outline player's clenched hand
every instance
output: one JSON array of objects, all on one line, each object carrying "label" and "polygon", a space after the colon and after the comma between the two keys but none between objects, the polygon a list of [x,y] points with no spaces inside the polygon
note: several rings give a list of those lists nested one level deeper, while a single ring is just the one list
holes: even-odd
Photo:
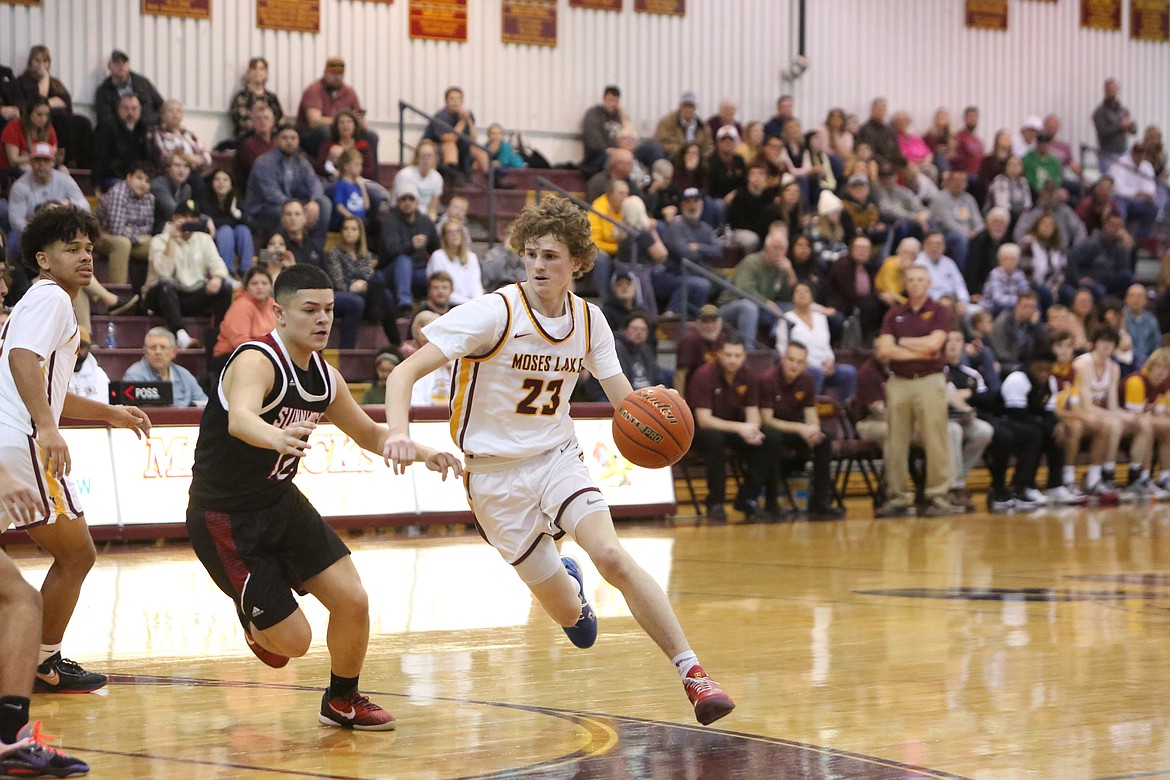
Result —
[{"label": "player's clenched hand", "polygon": [[302,458],[307,455],[307,451],[311,446],[307,439],[316,427],[315,423],[304,421],[295,423],[283,429],[274,429],[276,433],[272,448],[282,455],[290,455]]},{"label": "player's clenched hand", "polygon": [[462,463],[453,455],[446,452],[435,452],[426,459],[425,464],[428,469],[440,473],[445,482],[448,470],[450,470],[452,476],[458,478],[462,473]]},{"label": "player's clenched hand", "polygon": [[141,439],[145,436],[149,436],[151,428],[151,421],[144,411],[137,407],[131,406],[111,407],[113,414],[109,422],[113,427],[129,429],[133,431],[137,438]]},{"label": "player's clenched hand", "polygon": [[59,479],[69,474],[71,470],[71,457],[66,443],[58,429],[42,430],[37,437],[37,441],[40,447],[46,469],[52,476]]}]

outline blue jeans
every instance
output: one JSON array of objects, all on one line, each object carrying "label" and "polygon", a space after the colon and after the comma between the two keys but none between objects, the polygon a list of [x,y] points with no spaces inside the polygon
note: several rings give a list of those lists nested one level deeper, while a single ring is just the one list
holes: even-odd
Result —
[{"label": "blue jeans", "polygon": [[399,255],[393,259],[389,270],[392,275],[394,289],[399,310],[408,311],[412,309],[414,302],[413,288],[425,288],[426,282],[426,272],[425,267],[415,269],[413,258],[406,255]]},{"label": "blue jeans", "polygon": [[[654,270],[651,275],[651,281],[660,310],[681,313],[683,305],[683,278],[679,275],[661,270]],[[710,295],[711,283],[706,278],[688,274],[686,288],[689,318],[697,317],[699,308],[706,303]]]},{"label": "blue jeans", "polygon": [[356,347],[358,336],[363,319],[365,307],[365,298],[360,294],[349,292],[335,292],[335,315],[340,321],[340,348],[345,349],[352,349]]},{"label": "blue jeans", "polygon": [[968,253],[969,239],[966,233],[957,231],[949,231],[945,233],[945,250],[947,255],[953,259],[960,271],[964,271]]},{"label": "blue jeans", "polygon": [[834,375],[826,377],[823,368],[809,363],[807,366],[807,370],[814,380],[815,392],[820,395],[824,386],[832,386],[837,388],[837,395],[840,401],[844,402],[853,396],[857,383],[857,369],[851,364],[836,363]]},{"label": "blue jeans", "polygon": [[215,242],[220,255],[230,272],[238,272],[241,277],[252,267],[255,252],[251,230],[246,225],[228,226],[216,227]]},{"label": "blue jeans", "polygon": [[[761,326],[769,333],[774,328],[777,318],[772,312],[762,308],[752,301],[743,298],[721,305],[720,314],[724,321],[732,324],[745,340],[745,346],[749,349],[757,348],[756,337]],[[779,304],[783,310],[786,304]],[[786,308],[792,308],[789,303]]]}]

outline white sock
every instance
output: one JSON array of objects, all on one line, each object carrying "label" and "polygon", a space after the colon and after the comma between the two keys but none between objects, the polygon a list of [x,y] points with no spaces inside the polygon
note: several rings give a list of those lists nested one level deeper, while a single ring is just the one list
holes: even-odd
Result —
[{"label": "white sock", "polygon": [[39,654],[38,665],[42,664],[52,656],[61,651],[61,643],[55,644],[42,644],[40,647]]},{"label": "white sock", "polygon": [[1158,481],[1161,483],[1170,480],[1170,469],[1164,469],[1159,472]]},{"label": "white sock", "polygon": [[1114,474],[1115,476],[1116,470],[1116,462],[1111,461],[1107,461],[1103,463],[1103,470],[1105,473]]},{"label": "white sock", "polygon": [[698,661],[697,656],[693,650],[688,649],[674,657],[672,661],[676,668],[680,677],[685,679],[690,671],[696,666],[698,666]]},{"label": "white sock", "polygon": [[1099,465],[1090,465],[1088,468],[1086,478],[1086,485],[1088,488],[1092,488],[1101,481],[1101,475],[1102,467]]},{"label": "white sock", "polygon": [[1074,484],[1076,479],[1075,474],[1075,466],[1069,465],[1065,465],[1062,469],[1062,484],[1067,485]]}]

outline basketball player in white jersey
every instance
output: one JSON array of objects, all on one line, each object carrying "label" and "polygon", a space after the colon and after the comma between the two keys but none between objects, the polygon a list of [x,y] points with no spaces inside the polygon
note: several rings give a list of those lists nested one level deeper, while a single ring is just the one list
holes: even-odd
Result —
[{"label": "basketball player in white jersey", "polygon": [[58,427],[61,416],[96,421],[133,430],[139,438],[149,433],[150,421],[139,408],[112,406],[66,392],[79,350],[80,334],[71,301],[93,278],[93,245],[100,227],[89,213],[71,206],[40,210],[22,234],[23,263],[39,277],[14,308],[0,335],[0,461],[17,483],[36,492],[40,508],[33,520],[6,513],[0,521],[0,531],[14,524],[55,559],[42,585],[43,615],[40,656],[34,692],[81,693],[105,686],[107,676],[87,671],[60,654],[64,633],[75,608],[83,581],[95,561],[95,550],[72,477],[70,451]]},{"label": "basketball player in white jersey", "polygon": [[548,614],[563,627],[575,646],[590,647],[596,639],[597,618],[586,600],[578,566],[571,558],[560,559],[553,540],[568,534],[587,552],[605,579],[621,591],[638,623],[676,665],[699,722],[708,724],[729,713],[736,705],[702,670],[663,591],[622,547],[603,496],[587,470],[568,410],[569,400],[582,368],[596,376],[615,407],[633,390],[618,365],[612,333],[599,309],[569,292],[573,278],[591,270],[596,252],[586,215],[569,201],[553,198],[526,207],[514,223],[509,246],[524,259],[528,280],[475,299],[451,310],[424,330],[429,342],[396,368],[387,382],[386,404],[389,433],[383,456],[397,469],[415,458],[415,446],[408,437],[409,400],[413,383],[450,360],[456,360],[450,408],[452,437],[465,454],[466,489],[479,531],[515,569]]},{"label": "basketball player in white jersey", "polygon": [[1076,371],[1076,382],[1080,395],[1079,409],[1096,424],[1099,432],[1095,437],[1084,489],[1090,494],[1112,499],[1116,497],[1116,487],[1113,483],[1119,447],[1123,437],[1132,437],[1129,448],[1130,466],[1128,485],[1141,487],[1143,463],[1149,456],[1153,440],[1153,427],[1145,414],[1129,411],[1122,407],[1119,391],[1120,367],[1111,358],[1119,342],[1119,331],[1111,325],[1101,325],[1091,334],[1092,350],[1076,358],[1072,364]]}]

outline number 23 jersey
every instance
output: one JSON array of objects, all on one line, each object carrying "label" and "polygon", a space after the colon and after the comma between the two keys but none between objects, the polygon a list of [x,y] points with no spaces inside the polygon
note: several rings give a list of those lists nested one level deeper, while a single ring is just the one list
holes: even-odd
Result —
[{"label": "number 23 jersey", "polygon": [[602,380],[621,374],[612,332],[599,309],[569,292],[564,315],[556,318],[546,318],[532,308],[519,284],[514,284],[456,307],[423,329],[426,336],[448,359],[455,360],[450,405],[452,438],[462,451],[475,455],[517,458],[536,456],[574,437],[573,423],[568,414],[569,400],[582,368]]}]

